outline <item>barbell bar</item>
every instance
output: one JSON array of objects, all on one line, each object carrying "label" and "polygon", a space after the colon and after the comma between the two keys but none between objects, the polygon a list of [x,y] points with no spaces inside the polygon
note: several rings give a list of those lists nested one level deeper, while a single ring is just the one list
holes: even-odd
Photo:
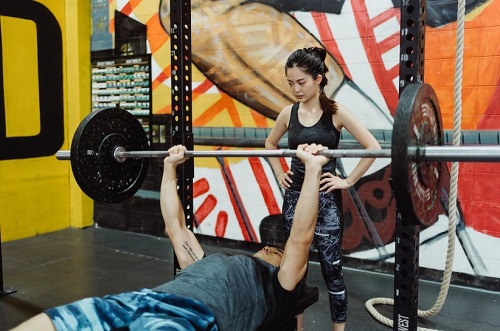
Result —
[{"label": "barbell bar", "polygon": [[[206,150],[186,151],[184,156],[197,158],[200,157],[241,157],[245,158],[252,157],[292,157],[296,155],[297,150],[283,149],[278,149],[276,150]],[[356,149],[351,150],[328,150],[320,152],[320,154],[330,158],[352,157],[367,158],[391,158],[391,149],[378,150]],[[118,162],[124,162],[125,159],[130,158],[163,158],[169,155],[168,151],[126,151],[123,147],[119,146],[114,149],[113,156]],[[71,155],[70,151],[58,151],[56,154],[57,159],[62,160],[71,160]]]},{"label": "barbell bar", "polygon": [[[500,162],[500,145],[494,145],[492,146],[433,146],[409,148],[409,157],[415,160],[419,160],[427,162]],[[198,158],[199,157],[292,157],[296,155],[297,150],[285,149],[279,150],[208,150],[186,151],[185,156]],[[338,150],[328,150],[318,153],[330,158],[391,158],[391,149],[372,150],[368,149],[340,149]],[[113,156],[118,162],[124,162],[126,158],[163,158],[169,155],[168,151],[126,151],[122,146],[118,146],[114,149]],[[56,152],[56,158],[59,160],[71,160],[71,153],[68,149]]]},{"label": "barbell bar", "polygon": [[[443,146],[443,132],[441,116],[437,96],[429,84],[411,84],[401,93],[396,112],[390,149],[373,150],[367,149],[331,150],[320,152],[324,155],[333,158],[391,158],[391,173],[395,198],[398,208],[402,215],[409,223],[429,225],[437,220],[444,168],[443,163],[448,161],[471,162],[500,162],[500,146]],[[73,137],[70,151],[57,151],[56,158],[60,160],[70,160],[75,179],[85,194],[97,201],[114,203],[123,201],[135,194],[144,181],[147,171],[149,158],[168,156],[168,151],[149,151],[149,142],[141,124],[130,112],[117,108],[109,108],[92,112],[80,123]],[[186,151],[186,157],[293,157],[297,150],[283,149],[281,150],[234,150]]]}]

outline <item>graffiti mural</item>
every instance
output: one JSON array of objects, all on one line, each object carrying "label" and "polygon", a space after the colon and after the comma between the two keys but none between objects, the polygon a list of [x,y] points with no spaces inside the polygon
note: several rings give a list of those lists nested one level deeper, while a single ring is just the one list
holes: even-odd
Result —
[{"label": "graffiti mural", "polygon": [[[243,1],[239,0],[191,0],[191,25],[193,76],[193,127],[203,128],[207,132],[216,127],[234,138],[245,139],[240,133],[250,130],[261,133],[272,127],[277,114],[284,106],[294,102],[284,75],[284,63],[289,54],[297,48],[319,46],[329,51],[326,62],[330,69],[326,93],[349,108],[371,132],[390,132],[398,101],[400,1],[379,0],[284,1],[280,0]],[[276,182],[270,166],[265,158],[233,159],[220,158],[212,160],[196,160],[194,189],[195,231],[201,234],[245,241],[263,242],[262,223],[270,221],[279,222],[283,193]],[[500,243],[499,180],[494,174],[500,170],[497,164],[461,164],[459,187],[460,219],[454,271],[479,276],[500,278],[500,254],[493,248]],[[500,130],[498,105],[500,96],[500,51],[495,44],[487,41],[498,37],[500,29],[496,19],[500,13],[500,0],[466,1],[466,17],[463,98],[463,129],[475,132],[478,137],[485,130]],[[343,247],[346,255],[361,259],[393,261],[396,206],[390,185],[390,160],[379,159],[354,189],[342,193],[345,222]],[[456,1],[427,0],[427,14],[425,80],[432,85],[438,94],[446,130],[451,130],[453,123],[453,88],[456,18]],[[140,1],[110,0],[110,13],[115,10],[147,26],[147,46],[154,63],[152,73],[154,114],[170,114],[169,1]],[[448,219],[446,215],[447,202],[443,199],[443,211],[437,222],[421,231],[420,263],[423,267],[443,270],[446,251]],[[358,160],[345,159],[339,162],[339,174],[349,173]],[[229,148],[215,144],[195,148]],[[108,28],[113,32],[113,14]],[[283,166],[288,168],[289,160],[282,159]]]}]

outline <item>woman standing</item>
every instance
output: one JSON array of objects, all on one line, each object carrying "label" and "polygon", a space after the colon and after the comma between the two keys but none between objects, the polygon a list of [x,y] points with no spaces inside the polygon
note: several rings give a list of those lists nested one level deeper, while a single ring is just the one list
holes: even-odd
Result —
[{"label": "woman standing", "polygon": [[[290,149],[296,149],[298,145],[305,143],[317,143],[332,149],[338,149],[341,130],[345,128],[365,149],[380,149],[380,145],[374,137],[346,107],[328,98],[323,90],[329,81],[325,75],[328,69],[325,63],[326,51],[320,48],[313,47],[295,50],[289,57],[285,65],[285,73],[291,92],[298,102],[284,108],[278,116],[275,125],[266,140],[265,149],[277,149],[279,140],[288,132],[288,144]],[[342,254],[341,189],[347,189],[354,185],[372,165],[374,159],[361,159],[346,179],[336,175],[336,159],[332,158],[323,168],[320,186],[319,208],[315,236],[315,242],[320,260],[323,275],[329,294],[330,308],[334,331],[344,330],[347,316],[347,295],[342,270]],[[284,231],[287,240],[289,235],[297,201],[303,181],[305,169],[298,158],[292,157],[290,170],[285,171],[278,158],[270,158],[270,163],[281,187],[286,188],[282,210]],[[298,331],[302,328],[302,318],[298,318]]]}]

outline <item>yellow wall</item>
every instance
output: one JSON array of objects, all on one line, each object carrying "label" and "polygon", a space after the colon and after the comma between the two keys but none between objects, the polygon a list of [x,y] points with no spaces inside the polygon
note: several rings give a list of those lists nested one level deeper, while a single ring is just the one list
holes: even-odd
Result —
[{"label": "yellow wall", "polygon": [[[9,241],[70,227],[84,227],[92,224],[93,203],[81,191],[73,179],[69,162],[56,160],[54,155],[34,158],[0,161],[0,222],[2,241]],[[40,122],[38,94],[37,51],[45,45],[37,45],[36,23],[31,20],[0,16],[2,45],[4,94],[5,98],[6,137],[23,137],[36,136],[40,131]],[[90,7],[89,0],[84,1],[70,0],[41,0],[40,3],[49,9],[59,23],[62,34],[63,46],[63,57],[64,123],[65,137],[62,149],[69,149],[72,134],[82,119],[90,110]]]}]

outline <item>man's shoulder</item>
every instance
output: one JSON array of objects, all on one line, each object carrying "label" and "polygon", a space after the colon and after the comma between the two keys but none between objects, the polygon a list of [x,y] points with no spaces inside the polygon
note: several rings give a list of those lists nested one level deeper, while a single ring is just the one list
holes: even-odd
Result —
[{"label": "man's shoulder", "polygon": [[204,259],[209,258],[216,258],[232,256],[231,254],[223,252],[215,252],[217,253],[206,254],[208,255],[204,256]]},{"label": "man's shoulder", "polygon": [[227,259],[228,261],[232,261],[238,264],[243,264],[261,267],[267,269],[278,269],[278,268],[258,258],[251,255],[241,254],[218,253],[214,253],[207,255],[204,259],[209,258],[215,260],[223,260]]},{"label": "man's shoulder", "polygon": [[216,253],[211,253],[207,254],[204,258],[209,258],[207,257],[214,258],[220,258],[229,257],[237,259],[254,259],[254,257],[250,255],[242,254],[232,254],[224,252],[214,252]]},{"label": "man's shoulder", "polygon": [[229,260],[236,261],[238,260],[243,261],[251,261],[255,259],[251,256],[242,254],[233,254],[222,252],[215,252],[217,253],[213,253],[206,255],[203,259],[203,260],[214,261]]}]

